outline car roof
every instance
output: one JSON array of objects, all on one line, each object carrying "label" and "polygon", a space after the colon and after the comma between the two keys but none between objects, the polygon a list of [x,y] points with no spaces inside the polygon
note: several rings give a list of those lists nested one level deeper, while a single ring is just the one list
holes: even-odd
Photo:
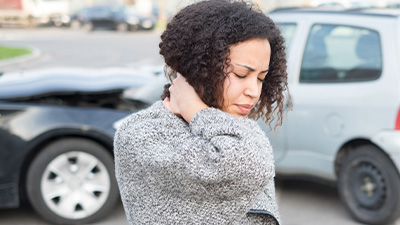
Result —
[{"label": "car roof", "polygon": [[400,17],[400,9],[395,8],[351,8],[347,9],[338,7],[312,7],[314,8],[308,7],[291,7],[289,8],[278,8],[268,13],[271,14],[276,14],[287,13],[289,14],[293,13],[316,14],[327,14],[350,15],[360,15],[366,16],[389,17]]}]

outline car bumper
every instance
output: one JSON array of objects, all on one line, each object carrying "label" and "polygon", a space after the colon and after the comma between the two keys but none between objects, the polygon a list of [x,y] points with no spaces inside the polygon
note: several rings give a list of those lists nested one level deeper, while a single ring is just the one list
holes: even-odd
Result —
[{"label": "car bumper", "polygon": [[400,169],[400,131],[390,130],[386,130],[388,131],[381,131],[375,135],[371,138],[371,141],[385,151],[392,160],[394,163],[398,171],[400,172],[399,167]]},{"label": "car bumper", "polygon": [[3,183],[5,184],[0,184],[0,208],[15,208],[19,207],[20,202],[19,200],[18,185],[15,183]]}]

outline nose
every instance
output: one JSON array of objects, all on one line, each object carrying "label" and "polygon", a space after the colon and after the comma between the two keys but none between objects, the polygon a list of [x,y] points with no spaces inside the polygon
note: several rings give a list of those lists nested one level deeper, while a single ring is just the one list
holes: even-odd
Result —
[{"label": "nose", "polygon": [[249,79],[247,83],[246,81],[246,86],[244,90],[244,94],[252,98],[257,98],[259,97],[261,93],[262,83],[257,78],[253,79]]}]

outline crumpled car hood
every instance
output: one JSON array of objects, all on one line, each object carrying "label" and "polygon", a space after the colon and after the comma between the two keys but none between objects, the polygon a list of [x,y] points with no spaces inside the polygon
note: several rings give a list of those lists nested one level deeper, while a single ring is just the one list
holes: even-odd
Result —
[{"label": "crumpled car hood", "polygon": [[58,93],[80,92],[78,93],[92,92],[96,93],[101,92],[106,92],[112,90],[120,90],[132,88],[137,88],[149,83],[154,79],[154,75],[151,71],[146,72],[142,70],[137,70],[129,68],[103,68],[99,69],[83,68],[53,68],[39,70],[25,71],[5,74],[0,77],[0,100],[31,98],[32,96],[45,95],[53,93]]}]

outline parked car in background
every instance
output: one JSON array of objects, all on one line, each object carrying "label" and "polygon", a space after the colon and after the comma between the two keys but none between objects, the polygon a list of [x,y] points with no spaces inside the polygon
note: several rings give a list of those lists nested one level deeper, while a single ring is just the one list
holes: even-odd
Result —
[{"label": "parked car in background", "polygon": [[118,30],[122,31],[126,31],[128,30],[132,31],[139,30],[150,30],[154,29],[157,20],[156,16],[148,16],[140,15],[134,8],[126,6],[115,7],[115,17],[119,24]]},{"label": "parked car in background", "polygon": [[88,8],[84,8],[79,10],[74,13],[67,15],[63,15],[57,18],[56,22],[57,26],[62,27],[69,27],[73,29],[80,29],[84,21],[85,15],[88,10]]},{"label": "parked car in background", "polygon": [[289,78],[289,90],[292,97],[293,111],[289,112],[286,120],[279,130],[279,135],[275,135],[268,126],[259,122],[270,138],[274,151],[276,163],[276,170],[279,176],[305,176],[327,181],[337,184],[341,198],[349,212],[360,222],[368,224],[388,224],[396,220],[400,214],[400,66],[400,10],[370,9],[336,10],[322,9],[284,9],[272,12],[268,15],[279,25],[286,40]]},{"label": "parked car in background", "polygon": [[389,3],[387,6],[387,8],[400,8],[400,3],[392,2],[394,3]]},{"label": "parked car in background", "polygon": [[[151,72],[112,68],[101,69],[63,68],[20,72],[0,75],[0,208],[15,208],[27,199],[36,211],[46,220],[53,224],[85,224],[94,222],[106,216],[113,208],[120,196],[114,175],[113,144],[116,122],[135,111],[148,106],[142,101],[133,99],[134,90],[153,81],[154,77]],[[125,98],[124,91],[130,91],[130,98]]]},{"label": "parked car in background", "polygon": [[123,31],[150,30],[154,28],[157,21],[155,16],[145,16],[141,15],[133,8],[129,6],[107,6],[95,6],[87,8],[84,8],[66,18],[60,18],[66,26],[76,29],[82,28],[87,30],[104,29]]},{"label": "parked car in background", "polygon": [[89,8],[85,9],[83,14],[81,14],[82,20],[81,28],[82,27],[83,27],[87,30],[93,30],[101,28],[106,29],[111,29],[116,30],[118,26],[118,22],[115,19],[115,10],[109,6],[94,6]]},{"label": "parked car in background", "polygon": [[68,10],[70,6],[70,1],[66,0],[3,0],[0,3],[0,26],[12,26],[31,27],[35,27],[39,25],[49,24],[53,23],[57,24],[56,22],[60,16],[67,14]]}]

